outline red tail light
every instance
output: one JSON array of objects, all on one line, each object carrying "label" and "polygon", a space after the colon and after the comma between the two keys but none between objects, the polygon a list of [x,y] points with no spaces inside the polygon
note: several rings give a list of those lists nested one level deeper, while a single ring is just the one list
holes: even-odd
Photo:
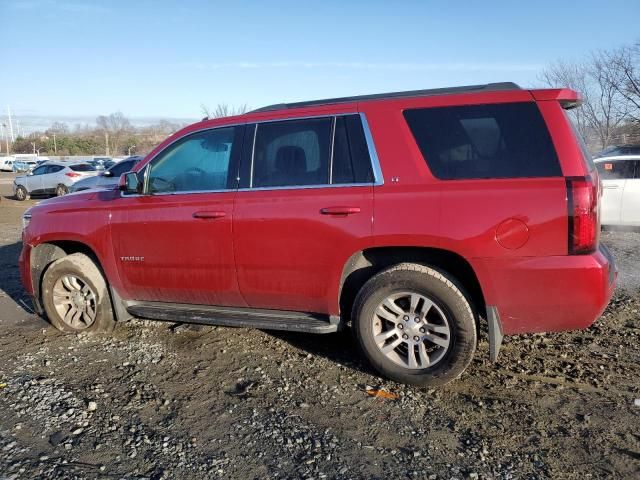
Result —
[{"label": "red tail light", "polygon": [[81,174],[74,172],[69,172],[64,174],[67,176],[70,177],[77,177],[81,176]]},{"label": "red tail light", "polygon": [[584,254],[593,252],[598,246],[600,227],[598,206],[600,193],[599,180],[590,176],[585,177],[570,177],[566,179],[567,184],[568,208],[569,254]]}]

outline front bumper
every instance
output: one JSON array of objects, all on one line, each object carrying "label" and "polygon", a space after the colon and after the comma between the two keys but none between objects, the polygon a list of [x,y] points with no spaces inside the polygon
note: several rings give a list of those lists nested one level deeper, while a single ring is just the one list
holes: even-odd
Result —
[{"label": "front bumper", "polygon": [[613,257],[603,244],[594,253],[587,255],[491,259],[482,259],[475,261],[474,265],[483,289],[487,305],[495,305],[499,312],[502,331],[506,334],[531,333],[580,329],[588,327],[602,314],[613,294],[617,276],[617,271]]}]

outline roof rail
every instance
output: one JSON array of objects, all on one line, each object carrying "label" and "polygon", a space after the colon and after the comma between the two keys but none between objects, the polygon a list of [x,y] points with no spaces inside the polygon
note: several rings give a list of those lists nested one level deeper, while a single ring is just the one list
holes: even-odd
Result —
[{"label": "roof rail", "polygon": [[521,88],[516,84],[512,82],[488,83],[487,84],[431,89],[406,91],[336,98],[290,103],[283,103],[266,106],[253,110],[247,113],[263,112],[276,110],[297,108],[321,105],[344,103],[360,101],[415,97],[445,95],[465,93],[471,93],[506,90],[520,90]]}]

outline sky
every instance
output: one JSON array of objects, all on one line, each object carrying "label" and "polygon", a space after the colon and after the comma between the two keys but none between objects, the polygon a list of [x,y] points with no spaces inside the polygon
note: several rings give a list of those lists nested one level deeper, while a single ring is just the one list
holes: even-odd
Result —
[{"label": "sky", "polygon": [[276,1],[116,0],[0,0],[0,115],[4,115],[8,104],[17,115],[88,117],[119,111],[130,117],[201,118],[203,104],[213,108],[219,103],[257,107],[280,102],[512,80],[524,87],[540,86],[539,72],[555,59],[581,60],[594,50],[612,48],[640,40],[640,1],[592,0],[570,1],[332,1]]}]

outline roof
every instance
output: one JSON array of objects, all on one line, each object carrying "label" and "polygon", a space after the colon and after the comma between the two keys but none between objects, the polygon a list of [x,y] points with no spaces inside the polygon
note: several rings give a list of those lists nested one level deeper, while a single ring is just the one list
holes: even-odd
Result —
[{"label": "roof", "polygon": [[609,161],[630,160],[640,160],[640,155],[635,154],[637,155],[618,155],[612,156],[598,157],[593,159],[593,161],[597,163]]},{"label": "roof", "polygon": [[477,93],[494,91],[517,90],[522,90],[518,85],[512,82],[503,82],[499,83],[492,83],[480,85],[474,85],[422,90],[415,90],[356,96],[325,99],[292,103],[283,103],[266,106],[247,113],[262,112],[322,105],[345,103],[372,100],[376,100],[413,97],[446,95],[468,93]]}]

